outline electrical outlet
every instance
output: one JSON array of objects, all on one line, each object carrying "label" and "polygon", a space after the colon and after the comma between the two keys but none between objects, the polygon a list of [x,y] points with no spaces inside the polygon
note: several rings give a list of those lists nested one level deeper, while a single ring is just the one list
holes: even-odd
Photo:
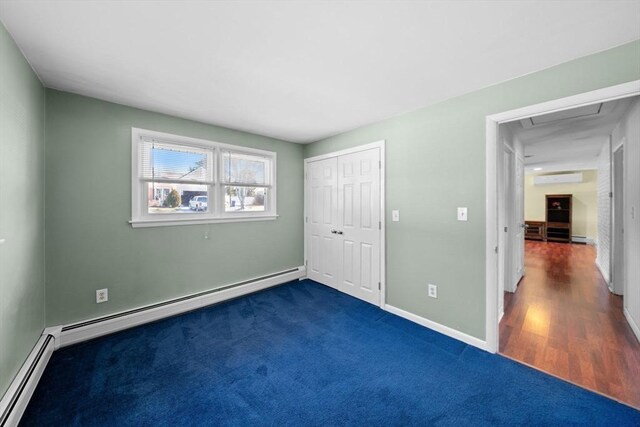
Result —
[{"label": "electrical outlet", "polygon": [[437,298],[437,286],[433,284],[428,284],[428,296],[432,298]]},{"label": "electrical outlet", "polygon": [[108,301],[108,289],[106,288],[104,289],[96,290],[96,303],[103,303]]},{"label": "electrical outlet", "polygon": [[457,217],[458,221],[467,221],[468,219],[467,212],[468,212],[466,207],[458,207],[457,210]]}]

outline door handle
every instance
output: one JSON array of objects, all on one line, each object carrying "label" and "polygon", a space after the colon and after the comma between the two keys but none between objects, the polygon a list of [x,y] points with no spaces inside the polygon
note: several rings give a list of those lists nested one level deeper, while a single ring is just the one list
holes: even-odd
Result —
[{"label": "door handle", "polygon": [[343,233],[343,231],[335,230],[332,229],[331,232],[333,234],[337,234],[342,235]]},{"label": "door handle", "polygon": [[336,234],[342,235],[343,233],[343,231],[337,231]]}]

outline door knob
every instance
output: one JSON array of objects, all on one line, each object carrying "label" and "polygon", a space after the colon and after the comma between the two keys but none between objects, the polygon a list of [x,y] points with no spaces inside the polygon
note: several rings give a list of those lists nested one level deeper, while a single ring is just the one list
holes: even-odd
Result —
[{"label": "door knob", "polygon": [[336,234],[339,232],[337,230],[333,230],[332,228],[331,232],[332,234]]},{"label": "door knob", "polygon": [[343,233],[343,231],[337,231],[337,234],[342,235]]}]

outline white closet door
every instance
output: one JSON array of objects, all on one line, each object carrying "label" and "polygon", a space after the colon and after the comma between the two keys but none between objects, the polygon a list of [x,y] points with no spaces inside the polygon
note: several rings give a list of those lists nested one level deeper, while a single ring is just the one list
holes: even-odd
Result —
[{"label": "white closet door", "polygon": [[337,157],[309,163],[307,173],[307,192],[308,214],[307,221],[308,267],[307,276],[311,279],[338,289],[339,255],[340,246],[339,235],[335,233],[337,226],[338,209],[337,204]]},{"label": "white closet door", "polygon": [[328,285],[348,294],[376,305],[380,305],[381,239],[381,218],[380,148],[368,150],[308,163],[307,170],[307,245],[308,277],[321,283]]},{"label": "white closet door", "polygon": [[339,290],[374,304],[379,304],[380,298],[379,284],[380,280],[380,153],[378,148],[341,156],[338,159],[338,224],[341,240],[341,257]]}]

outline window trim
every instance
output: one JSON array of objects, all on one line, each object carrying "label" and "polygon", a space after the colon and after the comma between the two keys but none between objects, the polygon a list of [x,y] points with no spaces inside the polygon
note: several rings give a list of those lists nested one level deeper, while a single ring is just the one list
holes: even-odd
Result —
[{"label": "window trim", "polygon": [[[277,219],[277,192],[276,185],[277,153],[270,151],[194,138],[132,127],[131,148],[132,152],[131,175],[131,218],[129,222],[133,228],[234,222],[273,220]],[[150,139],[177,145],[184,145],[190,147],[204,148],[213,152],[212,182],[204,185],[208,185],[209,211],[201,213],[148,213],[147,193],[143,187],[150,181],[141,178],[142,164],[142,159],[139,142]],[[270,160],[269,170],[265,179],[268,185],[229,184],[224,182],[222,178],[223,168],[223,151],[229,151],[237,153],[265,157]],[[224,186],[241,186],[262,187],[268,189],[268,196],[265,201],[265,210],[257,212],[226,212],[224,204]]]}]

